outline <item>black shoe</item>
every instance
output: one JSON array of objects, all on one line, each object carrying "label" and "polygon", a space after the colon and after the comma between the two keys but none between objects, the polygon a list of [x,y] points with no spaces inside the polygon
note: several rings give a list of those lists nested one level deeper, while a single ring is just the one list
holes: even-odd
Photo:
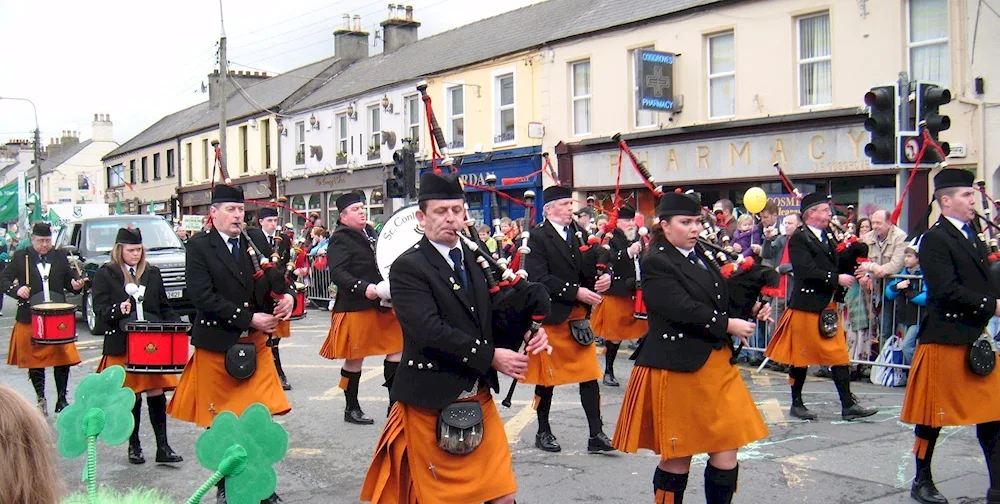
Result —
[{"label": "black shoe", "polygon": [[288,391],[292,389],[292,388],[286,376],[282,375],[279,377],[283,389],[284,391]]},{"label": "black shoe", "polygon": [[69,405],[69,404],[65,397],[59,397],[55,406],[54,411],[57,415],[58,414]]},{"label": "black shoe", "polygon": [[606,371],[602,381],[603,385],[611,387],[619,387],[620,385],[616,379],[612,372]]},{"label": "black shoe", "polygon": [[173,451],[169,445],[165,445],[161,446],[158,446],[156,453],[155,461],[158,463],[178,463],[183,461],[183,457]]},{"label": "black shoe", "polygon": [[558,443],[555,436],[549,432],[541,432],[537,434],[536,433],[535,446],[543,451],[552,452],[561,452],[561,447]]},{"label": "black shoe", "polygon": [[763,359],[758,356],[754,356],[749,358],[748,364],[751,366],[756,367],[763,363]]},{"label": "black shoe", "polygon": [[817,415],[811,412],[803,405],[799,405],[793,404],[790,408],[789,412],[790,416],[801,419],[806,420],[817,420]]},{"label": "black shoe", "polygon": [[261,504],[283,504],[284,502],[276,493],[272,493],[272,494],[268,499],[264,500],[261,501]]},{"label": "black shoe", "polygon": [[928,479],[923,481],[914,480],[911,489],[910,496],[915,500],[924,504],[948,504],[948,500],[937,490],[932,480]]},{"label": "black shoe", "polygon": [[128,459],[130,464],[136,464],[134,465],[144,464],[145,462],[141,447],[139,443],[132,443],[130,442],[128,450]]},{"label": "black shoe", "polygon": [[609,452],[617,450],[612,445],[610,440],[602,431],[595,436],[589,438],[587,450],[590,453]]},{"label": "black shoe", "polygon": [[220,482],[217,486],[217,499],[216,504],[228,504],[226,496],[225,488],[224,484]]},{"label": "black shoe", "polygon": [[627,349],[632,350],[636,350],[638,347],[638,340],[631,340],[627,345]]},{"label": "black shoe", "polygon": [[850,421],[871,416],[877,413],[879,409],[871,408],[865,408],[856,403],[848,408],[842,410],[842,420]]},{"label": "black shoe", "polygon": [[37,406],[39,410],[44,417],[48,417],[47,402],[48,401],[44,398],[40,398],[37,402]]},{"label": "black shoe", "polygon": [[832,376],[832,375],[828,368],[820,366],[814,374],[814,376],[819,377],[828,378]]},{"label": "black shoe", "polygon": [[351,409],[345,410],[344,417],[345,422],[361,425],[370,425],[374,423],[373,419],[366,416],[362,410],[359,408],[357,409]]}]

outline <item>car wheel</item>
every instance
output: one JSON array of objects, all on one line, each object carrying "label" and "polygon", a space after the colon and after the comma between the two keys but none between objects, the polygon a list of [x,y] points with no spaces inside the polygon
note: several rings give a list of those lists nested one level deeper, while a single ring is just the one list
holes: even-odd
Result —
[{"label": "car wheel", "polygon": [[96,316],[93,309],[93,298],[92,291],[88,290],[84,296],[84,304],[83,309],[86,319],[88,328],[92,335],[97,335]]}]

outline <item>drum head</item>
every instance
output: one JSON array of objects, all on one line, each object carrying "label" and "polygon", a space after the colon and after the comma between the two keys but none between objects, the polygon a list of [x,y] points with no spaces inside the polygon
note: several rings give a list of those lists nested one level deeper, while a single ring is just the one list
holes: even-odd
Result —
[{"label": "drum head", "polygon": [[74,310],[75,308],[74,304],[65,303],[61,303],[52,302],[48,303],[41,303],[36,305],[32,305],[32,309],[35,311],[44,312],[57,312],[61,311]]},{"label": "drum head", "polygon": [[423,236],[423,228],[419,226],[415,215],[418,208],[417,203],[402,208],[395,212],[385,221],[378,238],[375,252],[377,265],[384,279],[388,279],[390,268],[395,259],[418,242]]},{"label": "drum head", "polygon": [[32,305],[36,305],[58,303],[63,303],[67,300],[64,293],[49,290],[49,303],[45,302],[44,294],[41,292],[36,293],[31,296],[29,301]]}]

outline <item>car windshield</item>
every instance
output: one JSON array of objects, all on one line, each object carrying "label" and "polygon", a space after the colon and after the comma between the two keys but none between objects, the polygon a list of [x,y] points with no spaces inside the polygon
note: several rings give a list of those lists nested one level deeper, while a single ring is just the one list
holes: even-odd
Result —
[{"label": "car windshield", "polygon": [[167,222],[161,219],[151,219],[147,218],[130,220],[120,219],[104,221],[92,221],[85,224],[87,248],[99,253],[105,253],[110,251],[114,245],[118,230],[125,227],[140,228],[143,240],[143,244],[147,250],[174,248],[183,248],[182,244]]}]

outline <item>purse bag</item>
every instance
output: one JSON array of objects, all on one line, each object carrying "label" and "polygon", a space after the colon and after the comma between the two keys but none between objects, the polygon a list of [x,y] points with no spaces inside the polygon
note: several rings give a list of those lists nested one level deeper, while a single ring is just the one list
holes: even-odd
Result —
[{"label": "purse bag", "polygon": [[839,325],[839,317],[837,311],[834,309],[824,309],[819,313],[818,326],[819,334],[824,338],[832,338],[838,333]]},{"label": "purse bag", "polygon": [[228,374],[234,378],[241,380],[245,380],[253,375],[256,369],[256,349],[254,344],[250,343],[236,343],[227,350],[225,356],[225,367]]},{"label": "purse bag", "polygon": [[988,337],[984,335],[975,341],[969,348],[966,361],[969,368],[973,373],[979,376],[987,376],[992,373],[996,365],[996,354]]},{"label": "purse bag", "polygon": [[588,319],[570,321],[569,324],[571,335],[577,343],[583,346],[588,346],[595,342],[595,335]]},{"label": "purse bag", "polygon": [[449,453],[456,455],[465,455],[472,452],[481,444],[484,432],[482,407],[478,400],[454,402],[440,411],[438,418],[437,440],[439,447]]}]

